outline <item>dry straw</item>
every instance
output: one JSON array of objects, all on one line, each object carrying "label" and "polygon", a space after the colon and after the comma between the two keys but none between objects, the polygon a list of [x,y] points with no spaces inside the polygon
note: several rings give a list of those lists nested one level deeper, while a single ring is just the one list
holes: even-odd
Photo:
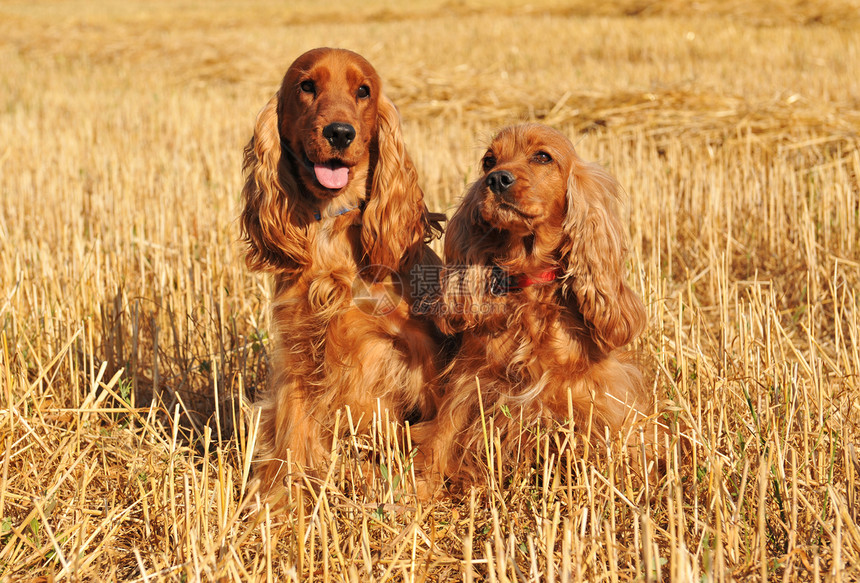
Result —
[{"label": "dry straw", "polygon": [[[860,137],[857,2],[619,2],[555,2],[523,8],[512,2],[352,4],[341,10],[300,3],[290,8],[260,3],[4,4],[0,11],[0,272],[0,578],[11,581],[582,581],[857,580],[860,576],[860,396],[860,303]],[[349,46],[375,62],[404,118],[406,135],[431,208],[448,211],[474,176],[485,139],[502,124],[534,119],[559,127],[574,139],[582,156],[605,164],[627,189],[631,280],[647,303],[651,326],[638,344],[671,435],[663,445],[668,467],[658,478],[643,482],[611,436],[596,448],[561,428],[530,428],[536,463],[503,468],[498,462],[494,424],[486,418],[487,488],[427,505],[412,500],[414,473],[383,414],[368,437],[351,435],[336,445],[324,480],[308,491],[296,481],[286,513],[252,512],[257,499],[249,484],[256,420],[241,406],[266,380],[267,281],[247,273],[236,241],[241,150],[257,113],[296,54],[316,45]],[[679,420],[696,444],[684,451],[676,438]],[[338,423],[351,428],[355,422],[345,410]]]}]

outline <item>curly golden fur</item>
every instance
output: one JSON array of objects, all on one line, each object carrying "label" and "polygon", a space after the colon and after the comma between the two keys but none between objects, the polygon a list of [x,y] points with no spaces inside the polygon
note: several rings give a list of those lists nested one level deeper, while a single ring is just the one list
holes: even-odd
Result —
[{"label": "curly golden fur", "polygon": [[448,369],[444,393],[436,419],[415,428],[413,435],[425,459],[424,478],[436,486],[443,475],[455,485],[474,483],[483,473],[484,436],[480,408],[494,417],[494,426],[500,432],[503,457],[510,455],[524,430],[540,420],[574,424],[575,430],[592,437],[622,430],[648,408],[650,400],[638,368],[629,355],[619,350],[639,334],[646,322],[643,304],[625,281],[626,244],[616,209],[620,192],[615,180],[598,165],[582,161],[565,135],[544,126],[529,124],[505,128],[493,140],[482,161],[483,175],[469,188],[447,228],[445,246],[446,267],[441,294],[435,307],[440,327],[450,333],[463,332],[460,350]]},{"label": "curly golden fur", "polygon": [[[383,92],[381,81],[373,67],[360,55],[341,49],[315,49],[300,56],[288,69],[280,89],[258,115],[253,137],[245,149],[244,209],[240,218],[249,268],[273,274],[270,380],[259,402],[261,421],[255,474],[265,492],[277,494],[289,470],[317,471],[326,464],[332,443],[335,411],[347,406],[360,430],[368,425],[375,411],[388,409],[395,420],[426,418],[432,414],[435,399],[432,388],[437,372],[439,333],[431,321],[414,316],[411,278],[415,265],[440,265],[440,260],[425,243],[441,232],[436,218],[427,211],[414,167],[403,143],[398,112]],[[363,300],[354,296],[353,289],[360,290]]]}]

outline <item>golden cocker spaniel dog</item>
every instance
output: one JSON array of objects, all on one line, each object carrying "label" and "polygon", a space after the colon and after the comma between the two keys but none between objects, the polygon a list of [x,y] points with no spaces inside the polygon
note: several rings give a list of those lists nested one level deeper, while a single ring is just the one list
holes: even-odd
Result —
[{"label": "golden cocker spaniel dog", "polygon": [[249,268],[273,274],[270,375],[268,386],[259,402],[261,419],[255,475],[271,496],[282,488],[285,475],[294,468],[312,472],[328,466],[336,411],[348,406],[358,429],[368,426],[374,413],[388,408],[393,419],[418,421],[431,415],[435,398],[431,386],[436,375],[440,335],[431,321],[412,314],[415,267],[441,264],[426,243],[441,232],[436,216],[428,214],[414,167],[403,141],[398,111],[384,93],[379,75],[365,58],[346,50],[321,48],[302,54],[288,69],[279,90],[258,115],[252,139],[245,148],[242,226]]},{"label": "golden cocker spaniel dog", "polygon": [[631,358],[620,350],[640,333],[646,322],[644,306],[625,281],[625,237],[616,209],[619,188],[614,179],[596,164],[583,162],[566,136],[543,125],[529,124],[505,128],[492,141],[482,161],[482,176],[469,188],[446,230],[445,253],[446,269],[438,302],[434,307],[441,328],[450,333],[462,332],[462,346],[448,369],[443,397],[436,418],[412,431],[426,464],[423,474],[433,490],[442,476],[459,486],[477,482],[486,464],[481,410],[494,417],[494,426],[499,433],[503,459],[513,454],[518,438],[539,420],[573,424],[577,433],[590,437],[603,436],[606,427],[614,434],[645,412],[651,402],[640,372]]}]

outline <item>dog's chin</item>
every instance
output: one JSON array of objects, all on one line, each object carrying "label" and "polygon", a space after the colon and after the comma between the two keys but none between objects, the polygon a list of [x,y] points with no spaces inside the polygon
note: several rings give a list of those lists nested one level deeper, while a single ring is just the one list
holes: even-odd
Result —
[{"label": "dog's chin", "polygon": [[504,201],[499,201],[491,198],[482,204],[481,214],[483,218],[491,227],[518,235],[525,235],[531,233],[535,217],[522,210],[515,205]]}]

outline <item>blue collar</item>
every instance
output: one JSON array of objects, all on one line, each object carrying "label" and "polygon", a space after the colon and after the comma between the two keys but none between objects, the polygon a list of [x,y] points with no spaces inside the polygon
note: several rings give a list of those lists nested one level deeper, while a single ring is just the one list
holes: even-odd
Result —
[{"label": "blue collar", "polygon": [[[338,211],[331,215],[331,217],[336,217],[347,213],[353,210],[362,209],[364,205],[363,201],[357,205],[344,208]],[[313,216],[317,221],[321,221],[322,217],[321,213],[318,209],[317,211],[315,211]]]}]

